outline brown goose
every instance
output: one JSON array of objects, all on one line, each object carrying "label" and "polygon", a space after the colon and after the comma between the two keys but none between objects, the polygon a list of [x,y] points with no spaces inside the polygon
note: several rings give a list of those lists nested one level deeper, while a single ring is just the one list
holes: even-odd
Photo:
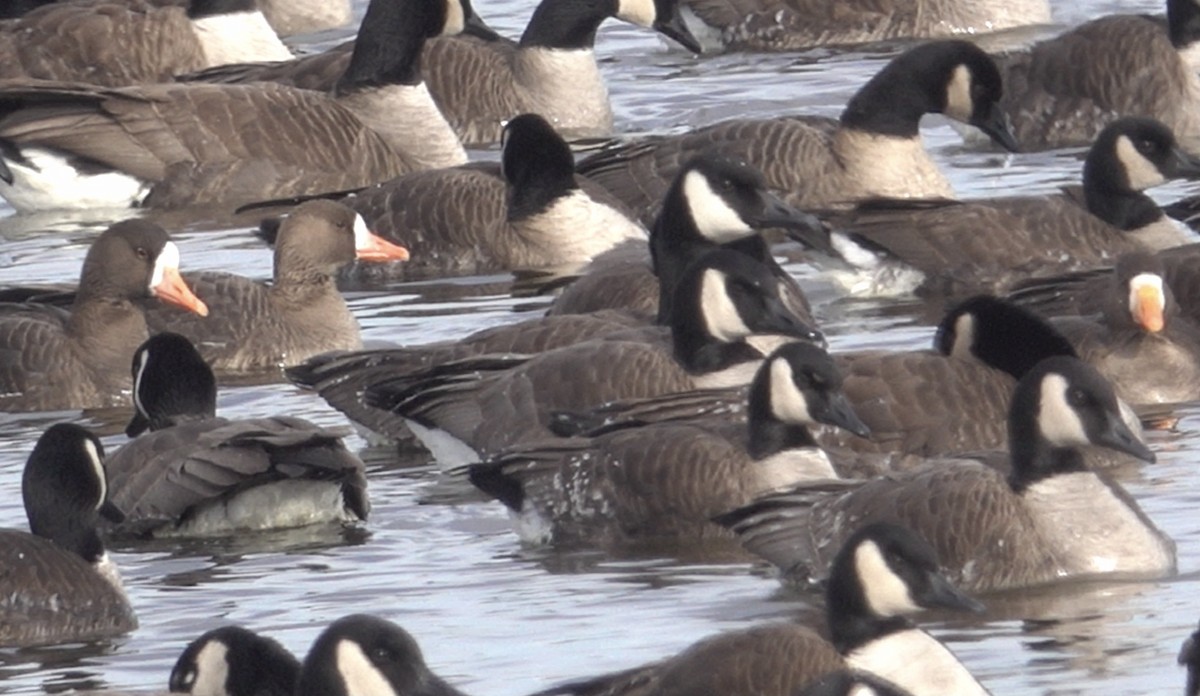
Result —
[{"label": "brown goose", "polygon": [[119,520],[120,512],[106,500],[106,483],[101,461],[104,451],[99,439],[80,426],[65,423],[52,426],[42,435],[26,463],[22,481],[22,494],[31,532],[0,529],[0,607],[0,646],[8,647],[84,641],[122,634],[138,626],[115,564],[109,559],[96,527],[100,516]]},{"label": "brown goose", "polygon": [[371,233],[360,215],[340,203],[319,199],[299,205],[283,223],[275,241],[274,279],[270,286],[235,274],[218,272],[190,272],[183,277],[209,308],[206,317],[144,302],[148,326],[155,332],[170,331],[187,336],[199,349],[201,354],[217,371],[253,371],[297,364],[316,354],[334,350],[354,350],[362,347],[358,324],[337,289],[334,279],[337,269],[357,259],[374,262],[408,260],[408,251]]},{"label": "brown goose", "polygon": [[937,113],[980,128],[1006,148],[1016,149],[997,105],[1003,91],[1000,76],[992,59],[978,47],[964,41],[939,41],[917,46],[894,59],[852,97],[839,120],[800,116],[761,120],[731,120],[680,135],[648,138],[595,154],[579,163],[578,171],[605,186],[647,222],[654,218],[665,191],[678,169],[696,154],[711,150],[745,162],[763,172],[769,186],[791,204],[804,209],[844,206],[865,198],[888,197],[907,198],[953,197],[952,187],[920,143],[919,122],[924,113]]},{"label": "brown goose", "polygon": [[362,187],[412,170],[465,163],[465,152],[420,81],[419,54],[426,37],[459,32],[472,13],[468,0],[404,0],[371,5],[363,31],[374,31],[396,13],[408,19],[405,34],[377,50],[356,52],[332,96],[270,84],[234,85],[150,85],[120,89],[88,88],[74,85],[26,83],[0,85],[0,154],[9,171],[1,177],[0,192],[18,211],[57,208],[147,206],[165,207],[258,200]]},{"label": "brown goose", "polygon": [[134,84],[170,81],[174,75],[224,63],[290,59],[290,53],[256,7],[255,0],[193,0],[185,6],[162,5],[148,0],[101,0],[90,2],[61,2],[42,7],[0,27],[0,79],[28,78],[86,83],[114,87]]},{"label": "brown goose", "polygon": [[101,407],[128,403],[131,384],[127,367],[134,350],[148,335],[145,318],[136,300],[150,295],[204,316],[208,310],[183,281],[178,272],[179,252],[164,230],[152,223],[135,219],[117,223],[100,235],[91,246],[84,261],[77,294],[69,311],[33,303],[0,305],[0,410],[27,411]]}]

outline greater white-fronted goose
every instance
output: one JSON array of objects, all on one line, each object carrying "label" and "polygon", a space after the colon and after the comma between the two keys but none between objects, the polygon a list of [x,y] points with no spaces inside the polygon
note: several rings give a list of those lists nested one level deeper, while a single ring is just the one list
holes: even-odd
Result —
[{"label": "greater white-fronted goose", "polygon": [[210,313],[202,316],[144,303],[148,324],[153,332],[171,331],[185,336],[194,343],[209,364],[218,371],[249,371],[274,369],[300,363],[314,355],[335,350],[354,350],[362,347],[358,324],[335,285],[336,270],[358,259],[369,262],[407,261],[409,251],[372,233],[359,215],[345,205],[329,200],[313,200],[300,205],[284,221],[275,240],[273,281],[267,285],[236,274],[209,271],[185,273],[184,279],[207,305]]},{"label": "greater white-fronted goose", "polygon": [[698,642],[677,655],[641,667],[565,685],[542,692],[536,696],[632,696],[643,693],[658,696],[691,696],[695,694],[755,694],[759,696],[793,696],[804,686],[829,672],[852,667],[917,694],[980,696],[989,693],[942,643],[919,628],[907,616],[930,607],[978,613],[983,606],[960,592],[943,575],[931,544],[905,528],[890,524],[854,526],[846,541],[838,546],[824,594],[828,634],[797,622],[772,623],[720,634]]},{"label": "greater white-fronted goose", "polygon": [[291,696],[295,693],[300,667],[300,661],[276,641],[239,626],[230,625],[208,631],[190,642],[174,665],[169,678],[169,690],[173,693],[184,693],[196,696]]},{"label": "greater white-fronted goose", "polygon": [[716,520],[737,532],[746,547],[784,570],[788,579],[802,583],[821,577],[829,552],[858,525],[884,521],[906,525],[929,539],[950,579],[974,591],[990,591],[1102,576],[1156,578],[1172,574],[1176,567],[1174,543],[1159,531],[1124,490],[1087,467],[1080,448],[1091,445],[1112,449],[1151,462],[1156,456],[1125,426],[1113,388],[1097,371],[1072,357],[1053,357],[1040,362],[1018,382],[1010,405],[1008,446],[1012,467],[1008,477],[983,464],[935,462],[914,470],[868,481],[842,484],[850,490],[799,486],[791,492],[769,496]]},{"label": "greater white-fronted goose", "polygon": [[100,515],[119,520],[120,514],[106,499],[106,483],[101,461],[104,451],[101,442],[83,427],[65,423],[52,426],[42,435],[26,463],[22,480],[22,495],[31,533],[8,529],[0,530],[0,561],[5,572],[0,573],[0,646],[10,647],[93,640],[127,633],[138,626],[115,565],[109,558],[96,528]]},{"label": "greater white-fronted goose", "polygon": [[344,433],[321,428],[305,420],[286,416],[234,420],[215,417],[216,391],[213,373],[186,337],[163,332],[147,340],[132,358],[136,412],[126,431],[134,440],[113,452],[105,462],[111,500],[126,516],[115,533],[156,536],[216,536],[263,529],[296,527],[319,523],[363,521],[370,511],[362,462],[340,442]]},{"label": "greater white-fronted goose", "polygon": [[952,119],[979,127],[1004,147],[1016,148],[998,106],[1002,91],[1001,77],[992,59],[978,47],[963,41],[938,41],[915,47],[892,60],[851,99],[839,120],[816,117],[793,116],[762,120],[735,119],[680,135],[647,138],[601,152],[582,161],[577,170],[605,186],[649,224],[656,214],[664,193],[679,168],[697,154],[711,150],[745,162],[763,172],[769,186],[791,204],[804,209],[844,206],[863,199],[881,197],[911,198],[954,197],[950,184],[921,144],[919,119],[927,113],[941,113]]},{"label": "greater white-fronted goose", "polygon": [[0,305],[0,410],[23,411],[88,408],[128,404],[130,391],[129,358],[148,334],[144,315],[136,300],[152,296],[204,316],[208,310],[178,274],[179,251],[163,229],[152,223],[135,219],[114,224],[94,241],[85,258],[75,299],[69,310],[32,303]]}]

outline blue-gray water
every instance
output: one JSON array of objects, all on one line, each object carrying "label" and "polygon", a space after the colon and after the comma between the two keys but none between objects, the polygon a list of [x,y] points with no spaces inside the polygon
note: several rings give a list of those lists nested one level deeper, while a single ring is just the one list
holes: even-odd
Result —
[{"label": "blue-gray water", "polygon": [[[83,688],[161,690],[181,646],[204,630],[232,621],[272,634],[302,654],[323,624],[348,612],[368,611],[390,618],[414,632],[435,670],[471,694],[503,696],[523,694],[563,680],[630,666],[672,653],[708,634],[796,614],[805,604],[747,565],[699,566],[663,559],[615,562],[596,554],[558,554],[520,549],[498,504],[420,505],[434,479],[428,470],[376,465],[370,473],[373,516],[361,535],[303,532],[232,544],[115,552],[142,625],[128,636],[95,645],[0,651],[0,693],[26,693]],[[1200,517],[1195,513],[1200,497],[1200,409],[1186,408],[1175,432],[1150,434],[1160,462],[1122,475],[1125,483],[1150,516],[1178,542],[1181,576],[1160,582],[1063,587],[990,599],[986,616],[929,622],[995,694],[1178,693],[1184,673],[1174,664],[1178,646],[1200,620]],[[766,115],[799,111],[835,115],[852,92],[882,64],[883,54],[733,55],[696,59],[666,49],[659,39],[624,26],[606,26],[598,41],[598,55],[608,79],[621,132],[671,131],[741,114]],[[412,344],[459,336],[479,328],[514,320],[513,311],[530,303],[507,296],[507,276],[412,284],[350,296],[368,340]],[[1047,154],[1010,158],[964,149],[951,129],[934,120],[925,130],[927,142],[964,197],[1043,191],[1079,177],[1076,156]],[[56,218],[0,220],[0,285],[75,281],[86,246],[104,221],[70,231]],[[228,269],[263,279],[270,276],[270,255],[243,227],[222,230],[210,220],[173,218],[167,222],[180,243],[185,269]],[[874,319],[867,305],[836,303],[828,286],[813,280],[814,297],[835,348],[878,346],[909,348],[928,344],[931,330],[900,318]],[[79,414],[0,415],[0,526],[25,528],[19,492],[20,471],[37,435],[51,422]],[[233,417],[287,412],[334,426],[345,421],[314,395],[277,384],[223,389],[220,410]],[[1058,1],[1055,18],[1067,24],[1112,11],[1162,11],[1158,2]],[[481,0],[477,7],[495,28],[517,35],[533,2]],[[1187,190],[1175,187],[1160,192],[1164,200]],[[109,436],[105,443],[115,448],[124,436]]]}]

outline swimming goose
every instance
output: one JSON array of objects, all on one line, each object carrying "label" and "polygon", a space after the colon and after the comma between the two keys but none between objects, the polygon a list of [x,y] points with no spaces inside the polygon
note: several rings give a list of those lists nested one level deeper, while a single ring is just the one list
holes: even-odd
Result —
[{"label": "swimming goose", "polygon": [[917,534],[891,523],[859,526],[840,547],[829,571],[830,581],[826,586],[826,615],[831,641],[814,629],[794,622],[767,624],[720,634],[700,641],[679,654],[645,666],[547,690],[537,695],[603,696],[725,694],[755,694],[759,696],[792,696],[802,687],[828,672],[850,668],[881,678],[915,694],[967,696],[989,693],[945,646],[906,617],[928,607],[978,612],[983,606],[961,593],[942,574],[933,548]]},{"label": "swimming goose", "polygon": [[137,627],[137,622],[120,580],[119,572],[106,553],[96,528],[99,515],[119,520],[120,514],[106,499],[106,483],[102,467],[103,447],[98,439],[81,426],[62,423],[50,427],[39,439],[27,462],[22,479],[22,495],[32,534],[15,530],[0,530],[0,621],[0,646],[6,647],[86,641],[125,633]]},{"label": "swimming goose", "polygon": [[170,81],[174,75],[225,63],[287,59],[292,56],[258,9],[255,0],[191,0],[183,6],[162,6],[148,0],[122,0],[114,2],[57,3],[32,11],[15,21],[0,25],[0,79],[28,78],[96,84],[110,87]]},{"label": "swimming goose", "polygon": [[767,51],[793,51],[828,45],[849,45],[898,39],[947,37],[957,34],[980,34],[1035,24],[1051,23],[1050,5],[1044,0],[1021,0],[1009,3],[993,3],[982,0],[895,0],[884,5],[868,0],[755,0],[751,2],[733,2],[729,0],[686,0],[684,17],[692,24],[700,24],[692,33],[710,40],[704,43],[732,50]]},{"label": "swimming goose", "polygon": [[212,372],[186,337],[164,332],[147,340],[132,357],[136,413],[125,432],[135,439],[112,453],[105,462],[111,500],[127,517],[116,529],[118,533],[159,536],[216,536],[249,530],[295,527],[328,522],[357,522],[366,519],[369,510],[363,464],[341,444],[342,433],[318,427],[305,420],[286,416],[234,420],[216,417],[216,385]]},{"label": "swimming goose", "polygon": [[837,547],[853,527],[878,520],[907,525],[934,544],[943,567],[955,582],[974,591],[990,591],[1099,576],[1156,578],[1175,573],[1175,544],[1160,532],[1122,488],[1087,467],[1079,448],[1090,445],[1112,449],[1152,463],[1156,456],[1125,426],[1113,388],[1097,371],[1072,357],[1053,357],[1040,362],[1018,382],[1009,411],[1009,447],[1012,471],[1007,477],[982,463],[936,463],[863,483],[845,484],[849,491],[798,487],[791,492],[766,497],[716,520],[738,533],[746,547],[783,569],[788,579],[802,583],[818,577],[831,549]]},{"label": "swimming goose", "polygon": [[89,408],[128,404],[130,391],[129,358],[148,334],[144,315],[136,300],[151,296],[204,316],[208,310],[183,281],[178,272],[179,252],[164,230],[153,223],[135,219],[118,222],[95,239],[84,260],[77,293],[69,311],[33,303],[0,305],[0,411],[23,411]]},{"label": "swimming goose", "polygon": [[626,399],[708,387],[745,385],[766,354],[782,340],[813,340],[820,336],[784,306],[775,277],[764,266],[737,252],[720,249],[695,262],[677,287],[670,328],[652,327],[529,356],[483,356],[388,379],[369,385],[364,396],[367,405],[395,412],[443,465],[467,464],[524,440],[546,437],[546,421],[553,411],[579,411],[616,399]]},{"label": "swimming goose", "polygon": [[869,434],[840,390],[842,378],[827,352],[810,344],[792,343],[779,347],[761,364],[750,386],[747,423],[660,424],[614,431],[592,438],[555,439],[515,447],[469,469],[470,482],[508,507],[523,541],[540,544],[583,544],[605,547],[667,540],[686,544],[728,537],[728,532],[710,522],[712,516],[746,504],[769,491],[782,489],[803,480],[837,477],[828,459],[813,439],[807,428],[821,422],[865,437]]},{"label": "swimming goose", "polygon": [[922,115],[935,112],[978,127],[1003,146],[1016,149],[997,104],[1003,91],[1000,76],[992,59],[978,47],[964,41],[939,41],[917,46],[893,59],[856,93],[838,120],[796,116],[762,120],[731,120],[680,135],[651,137],[596,154],[580,162],[577,170],[605,186],[647,222],[652,220],[670,182],[682,164],[700,152],[711,150],[741,160],[762,171],[769,186],[791,204],[804,209],[844,206],[865,198],[954,197],[950,184],[924,149],[918,131]]},{"label": "swimming goose", "polygon": [[301,662],[276,641],[244,628],[230,625],[208,631],[189,643],[174,665],[169,678],[169,690],[174,693],[187,693],[196,696],[293,696]]},{"label": "swimming goose", "polygon": [[912,292],[936,296],[1000,290],[1028,277],[1109,264],[1120,254],[1141,249],[1157,250],[1182,244],[1187,238],[1181,226],[1168,218],[1144,190],[1175,178],[1200,178],[1200,161],[1180,149],[1170,129],[1154,119],[1130,117],[1112,122],[1098,135],[1084,163],[1082,196],[1073,190],[1050,196],[1019,196],[972,201],[910,204],[882,202],[848,214],[840,225],[812,245],[838,258],[852,269],[843,282],[856,294],[891,294]]},{"label": "swimming goose", "polygon": [[295,696],[464,696],[459,691],[432,672],[427,666],[417,643],[407,632],[390,622],[370,615],[357,614],[344,617],[333,622],[319,635],[303,662]]},{"label": "swimming goose", "polygon": [[269,286],[235,274],[219,272],[194,272],[183,274],[186,281],[206,303],[210,313],[204,317],[163,307],[145,306],[147,322],[152,331],[181,333],[194,343],[209,364],[218,371],[247,371],[271,369],[297,364],[314,355],[334,350],[354,350],[362,347],[358,324],[337,288],[334,280],[337,269],[357,259],[368,262],[407,261],[409,251],[370,232],[360,215],[338,202],[314,199],[299,206],[285,220],[275,241],[274,278]]},{"label": "swimming goose", "polygon": [[1021,151],[1035,151],[1089,144],[1105,125],[1122,116],[1154,117],[1164,122],[1184,141],[1200,135],[1200,80],[1187,52],[1194,53],[1196,40],[1200,38],[1200,5],[1194,0],[1167,0],[1167,28],[1153,17],[1132,14],[1104,16],[1023,50],[997,56],[1006,89],[999,106],[1010,120]]},{"label": "swimming goose", "polygon": [[458,165],[466,161],[465,151],[429,96],[420,76],[419,54],[426,37],[459,32],[472,12],[468,0],[402,0],[373,3],[364,19],[364,32],[383,25],[390,15],[404,15],[407,32],[378,50],[356,52],[331,96],[267,83],[247,85],[171,84],[109,89],[50,83],[19,83],[0,86],[0,155],[9,171],[0,184],[0,193],[19,211],[59,208],[126,207],[179,207],[198,203],[243,202],[362,187],[417,169]]}]

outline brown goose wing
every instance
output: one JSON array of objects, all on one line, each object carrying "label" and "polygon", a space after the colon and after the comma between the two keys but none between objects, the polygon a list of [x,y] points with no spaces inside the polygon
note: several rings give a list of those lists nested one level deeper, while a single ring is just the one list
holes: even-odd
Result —
[{"label": "brown goose wing", "polygon": [[99,394],[89,373],[71,348],[65,330],[68,315],[64,310],[36,305],[2,305],[0,309],[0,401],[1,410],[40,410],[46,408],[66,408],[66,397],[58,391],[68,387],[78,392],[76,401],[81,405],[98,405],[103,401],[118,401],[119,394]]},{"label": "brown goose wing", "polygon": [[354,45],[352,40],[323,52],[285,61],[274,61],[220,65],[175,77],[179,82],[201,82],[217,84],[243,84],[257,82],[271,82],[327,94],[331,92],[348,65]]},{"label": "brown goose wing", "polygon": [[504,121],[529,110],[529,105],[521,103],[513,71],[512,59],[516,49],[515,44],[502,40],[489,41],[472,36],[437,37],[427,41],[422,56],[425,81],[440,109],[466,146],[499,142]]},{"label": "brown goose wing", "polygon": [[833,3],[823,0],[688,0],[687,4],[708,25],[730,31],[730,45],[781,50],[791,48],[795,49],[821,45],[855,43],[913,36],[918,18],[916,3],[911,0],[861,0]]}]

